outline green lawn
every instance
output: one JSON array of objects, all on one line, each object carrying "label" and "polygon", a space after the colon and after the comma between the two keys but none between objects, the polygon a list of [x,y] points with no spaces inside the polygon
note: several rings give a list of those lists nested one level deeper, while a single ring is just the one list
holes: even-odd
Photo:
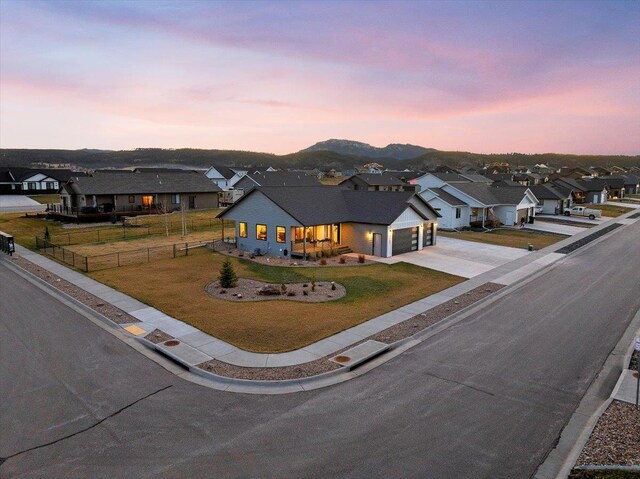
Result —
[{"label": "green lawn", "polygon": [[628,208],[617,206],[605,204],[584,204],[588,208],[594,209],[601,210],[603,216],[612,217],[617,217],[629,212],[633,210],[633,208]]},{"label": "green lawn", "polygon": [[[210,297],[205,290],[206,284],[216,280],[225,256],[205,250],[199,250],[190,256],[94,272],[90,276],[168,314],[245,350],[264,353],[275,353],[294,350],[334,334],[372,318],[462,282],[464,278],[403,263],[391,265],[377,264],[337,267],[278,267],[263,265],[240,258],[229,258],[239,276],[278,284],[291,282],[334,281],[347,287],[347,295],[340,299],[323,303],[310,303],[287,301],[234,302]],[[230,299],[234,291],[228,290]]]},{"label": "green lawn", "polygon": [[527,248],[530,243],[537,250],[556,243],[566,238],[565,237],[534,232],[506,229],[499,229],[488,232],[484,232],[464,231],[459,233],[440,231],[437,233],[441,236],[489,244],[519,248]]},{"label": "green lawn", "polygon": [[55,204],[60,203],[60,195],[56,194],[42,194],[40,195],[29,195],[28,197],[36,201],[41,204]]}]

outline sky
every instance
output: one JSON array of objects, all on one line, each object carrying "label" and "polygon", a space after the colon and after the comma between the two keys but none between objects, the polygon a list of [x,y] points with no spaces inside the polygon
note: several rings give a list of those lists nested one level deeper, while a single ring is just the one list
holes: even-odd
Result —
[{"label": "sky", "polygon": [[508,153],[640,154],[640,1],[509,1],[283,1],[58,1],[0,0],[0,148],[129,149],[141,147],[234,149],[286,154],[330,138],[351,139],[382,147],[390,143],[409,143],[444,150]]}]

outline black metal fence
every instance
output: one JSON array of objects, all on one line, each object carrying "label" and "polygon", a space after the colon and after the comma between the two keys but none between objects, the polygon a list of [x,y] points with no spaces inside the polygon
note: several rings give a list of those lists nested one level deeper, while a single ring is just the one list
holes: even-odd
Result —
[{"label": "black metal fence", "polygon": [[36,246],[39,251],[58,260],[82,271],[87,272],[149,262],[156,260],[186,256],[199,248],[214,248],[216,244],[223,241],[218,240],[177,243],[97,255],[87,256],[76,253],[68,248],[54,244],[50,241],[40,237],[36,237]]}]

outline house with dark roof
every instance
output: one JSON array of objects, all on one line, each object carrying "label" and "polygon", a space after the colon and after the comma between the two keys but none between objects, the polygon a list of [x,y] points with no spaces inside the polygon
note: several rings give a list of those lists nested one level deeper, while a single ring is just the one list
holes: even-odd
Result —
[{"label": "house with dark roof", "polygon": [[625,178],[619,175],[617,176],[600,176],[599,179],[605,181],[607,185],[608,189],[608,199],[616,200],[619,199],[624,198],[626,190],[625,189]]},{"label": "house with dark roof", "polygon": [[568,188],[561,188],[548,183],[540,185],[534,185],[529,187],[529,188],[538,200],[538,208],[541,208],[540,213],[547,214],[558,215],[563,214],[565,209],[571,208],[573,201],[572,189]]},{"label": "house with dark roof", "polygon": [[574,196],[574,203],[582,204],[585,203],[591,203],[595,204],[606,203],[608,196],[608,186],[604,180],[597,178],[590,178],[576,179],[568,177],[554,179],[553,184],[559,186],[572,189]]},{"label": "house with dark roof", "polygon": [[[428,186],[420,190],[420,195],[435,208],[440,208],[439,212],[444,219],[442,223],[443,228],[460,228],[478,225],[484,227],[491,223],[500,223],[511,227],[523,219],[527,220],[535,216],[535,210],[538,200],[528,187],[518,186],[496,186],[480,182],[464,181],[447,182],[433,175],[429,176],[425,175],[422,179]],[[454,204],[453,198],[445,201],[443,195],[438,194],[439,190],[445,192],[463,204]]]},{"label": "house with dark roof", "polygon": [[624,182],[625,194],[640,194],[640,172],[638,175],[630,173],[620,174],[624,178]]},{"label": "house with dark roof", "polygon": [[339,186],[355,190],[372,191],[414,191],[415,187],[410,185],[401,179],[388,172],[380,173],[361,173],[354,175],[339,183]]},{"label": "house with dark roof", "polygon": [[72,176],[83,176],[86,174],[66,169],[37,169],[18,167],[7,167],[0,169],[0,194],[20,194],[24,195],[45,194],[54,194],[58,192],[62,185],[66,183]]},{"label": "house with dark roof", "polygon": [[235,220],[235,235],[237,247],[244,251],[286,257],[314,258],[324,252],[354,252],[385,257],[418,250],[435,243],[438,214],[431,206],[412,192],[390,192],[354,190],[330,186],[266,187],[257,186],[234,204],[219,214],[218,218]]},{"label": "house with dark roof", "polygon": [[234,189],[242,192],[242,194],[246,194],[256,187],[273,187],[296,186],[316,186],[321,185],[316,177],[297,172],[279,171],[264,171],[262,172],[256,171],[250,172],[245,175],[234,185]]},{"label": "house with dark roof", "polygon": [[166,172],[153,173],[149,172],[134,172],[124,173],[102,172],[86,177],[72,177],[60,191],[61,207],[49,211],[53,214],[73,216],[79,219],[85,214],[87,220],[100,219],[100,215],[115,213],[119,215],[132,215],[175,211],[182,208],[195,209],[218,208],[218,194],[221,190],[201,173],[193,171],[176,173]]},{"label": "house with dark roof", "polygon": [[247,173],[247,169],[233,168],[220,166],[216,167],[211,166],[205,173],[208,178],[223,190],[231,188]]}]

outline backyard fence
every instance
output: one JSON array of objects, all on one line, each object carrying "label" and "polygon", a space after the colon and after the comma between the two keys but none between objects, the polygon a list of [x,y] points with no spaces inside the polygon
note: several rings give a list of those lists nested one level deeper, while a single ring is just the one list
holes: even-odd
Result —
[{"label": "backyard fence", "polygon": [[[55,244],[68,246],[77,244],[94,243],[133,239],[154,235],[177,234],[182,234],[182,223],[173,219],[164,224],[160,222],[148,225],[131,220],[127,220],[120,226],[109,226],[101,228],[79,228],[72,231],[60,232],[51,235],[50,241]],[[191,219],[186,221],[186,226],[189,232],[212,231],[218,231],[223,228],[219,219]],[[232,221],[225,220],[224,226],[233,233],[234,225]]]},{"label": "backyard fence", "polygon": [[87,256],[76,253],[68,248],[60,246],[40,237],[36,237],[36,247],[41,252],[78,269],[87,272],[149,262],[156,260],[187,256],[199,247],[215,248],[218,243],[222,243],[222,240],[201,241],[193,242],[183,242],[124,251]]}]

